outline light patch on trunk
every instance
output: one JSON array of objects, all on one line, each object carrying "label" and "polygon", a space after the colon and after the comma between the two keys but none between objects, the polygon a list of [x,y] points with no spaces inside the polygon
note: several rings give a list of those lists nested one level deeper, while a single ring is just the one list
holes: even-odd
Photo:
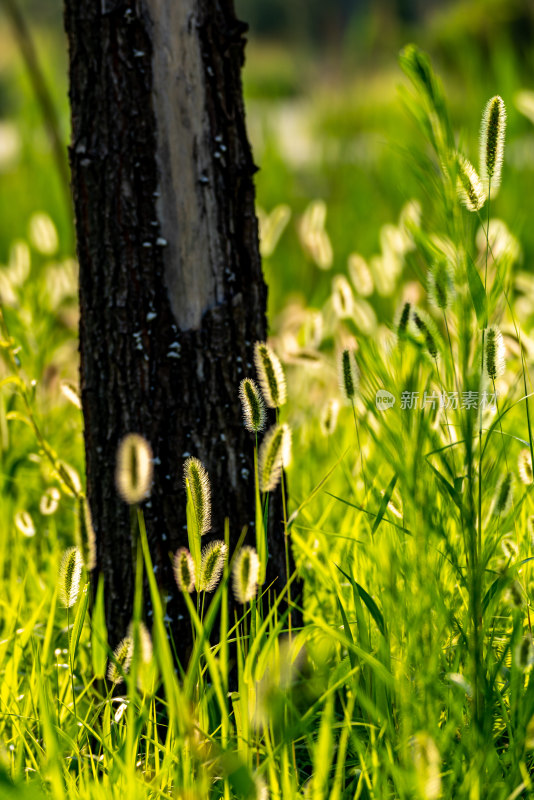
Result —
[{"label": "light patch on trunk", "polygon": [[152,96],[157,129],[157,160],[159,176],[158,183],[157,212],[161,236],[166,242],[163,253],[166,283],[176,322],[180,330],[199,329],[204,311],[223,301],[223,249],[219,239],[217,219],[217,201],[212,153],[214,146],[205,100],[206,90],[202,56],[196,21],[198,6],[197,0],[143,0],[151,21],[153,86]]}]

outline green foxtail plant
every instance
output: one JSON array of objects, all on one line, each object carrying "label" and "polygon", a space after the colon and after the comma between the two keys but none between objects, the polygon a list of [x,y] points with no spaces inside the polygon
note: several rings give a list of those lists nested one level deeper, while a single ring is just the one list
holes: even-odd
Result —
[{"label": "green foxtail plant", "polygon": [[116,484],[118,492],[126,503],[133,505],[140,503],[149,496],[152,481],[153,463],[153,457],[150,445],[144,437],[135,433],[129,433],[120,442],[117,454],[116,475]]},{"label": "green foxtail plant", "polygon": [[267,343],[263,342],[256,342],[254,348],[254,360],[261,388],[265,402],[269,408],[278,408],[286,403],[287,397],[287,389],[284,371],[280,361],[278,357]]},{"label": "green foxtail plant", "polygon": [[255,597],[257,589],[260,567],[258,556],[254,548],[245,545],[239,552],[235,558],[232,571],[234,594],[239,603],[244,604],[251,601]]}]

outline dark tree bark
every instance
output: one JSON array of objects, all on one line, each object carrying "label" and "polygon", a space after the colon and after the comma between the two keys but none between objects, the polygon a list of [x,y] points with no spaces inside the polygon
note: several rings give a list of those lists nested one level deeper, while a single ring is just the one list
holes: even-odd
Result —
[{"label": "dark tree bark", "polygon": [[[253,441],[243,427],[237,389],[242,377],[255,374],[251,363],[254,341],[266,337],[266,291],[260,263],[252,177],[255,170],[246,134],[240,72],[243,61],[245,26],[235,18],[232,0],[65,0],[65,18],[70,50],[70,97],[72,113],[71,169],[80,267],[80,348],[88,494],[97,541],[97,571],[104,574],[107,615],[111,645],[124,635],[130,620],[134,582],[129,508],[118,498],[113,481],[118,441],[128,432],[141,432],[151,444],[155,455],[154,485],[150,499],[143,505],[155,571],[168,598],[174,636],[184,654],[191,630],[173,581],[170,554],[187,543],[183,462],[189,454],[199,457],[208,470],[212,484],[213,528],[204,539],[223,538],[224,517],[229,517],[234,544],[244,524],[249,526],[248,540],[254,544]],[[285,582],[284,546],[279,503],[274,503],[268,576],[280,590]]]}]

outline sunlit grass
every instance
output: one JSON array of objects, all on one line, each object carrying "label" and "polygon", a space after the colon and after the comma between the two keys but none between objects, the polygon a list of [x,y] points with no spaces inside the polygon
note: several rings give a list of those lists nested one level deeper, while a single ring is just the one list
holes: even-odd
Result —
[{"label": "sunlit grass", "polygon": [[[306,166],[286,163],[274,138],[267,143],[278,152],[272,174],[259,183],[267,271],[276,287],[271,345],[287,372],[287,403],[279,412],[280,430],[294,432],[288,505],[279,533],[293,549],[305,591],[299,598],[290,584],[274,595],[265,582],[263,519],[268,487],[258,433],[259,465],[256,470],[256,550],[227,552],[228,530],[216,553],[201,551],[200,537],[208,523],[202,486],[189,479],[188,561],[183,553],[178,586],[190,615],[195,644],[189,662],[176,672],[173,642],[152,570],[141,508],[137,510],[137,580],[132,624],[115,655],[108,649],[103,610],[103,583],[90,587],[88,572],[68,550],[72,569],[59,571],[64,552],[77,545],[88,564],[80,410],[76,404],[76,273],[54,205],[47,209],[61,229],[54,244],[54,222],[30,223],[36,207],[20,212],[1,273],[3,319],[0,412],[1,547],[0,552],[0,795],[8,797],[101,798],[364,798],[495,798],[531,797],[534,703],[531,673],[534,651],[531,634],[532,565],[532,440],[529,410],[534,280],[521,266],[522,240],[515,212],[524,199],[522,177],[504,159],[502,192],[478,213],[462,207],[457,195],[457,147],[477,166],[477,129],[462,133],[432,72],[414,54],[405,66],[416,92],[395,105],[395,120],[411,117],[409,147],[387,147],[377,187],[365,159],[356,168],[345,145]],[[501,328],[507,363],[480,381],[488,325]],[[310,139],[335,134],[340,105],[323,97],[317,105],[318,124]],[[143,624],[142,579],[147,576],[155,618],[150,631]],[[355,376],[350,394],[339,386],[338,365],[344,351]],[[290,630],[286,600],[303,609],[304,627]],[[393,151],[397,176],[406,176],[375,209],[372,202],[387,193]],[[228,618],[227,601],[237,583],[240,618]],[[268,464],[275,484],[284,474],[276,452]],[[487,392],[489,407],[480,415],[472,400]],[[348,114],[340,136],[351,137],[352,117]]]}]

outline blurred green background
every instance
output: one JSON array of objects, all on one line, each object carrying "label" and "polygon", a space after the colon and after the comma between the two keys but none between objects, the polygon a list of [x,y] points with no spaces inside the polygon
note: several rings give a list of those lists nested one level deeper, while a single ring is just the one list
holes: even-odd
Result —
[{"label": "blurred green background", "polygon": [[[270,289],[270,315],[275,330],[277,315],[294,292],[303,296],[307,305],[319,307],[330,294],[332,274],[347,271],[347,257],[354,251],[369,257],[380,251],[381,226],[397,221],[401,207],[412,197],[428,201],[412,169],[410,152],[422,146],[420,136],[399,96],[398,88],[404,81],[396,59],[401,46],[412,40],[428,51],[443,81],[460,142],[469,157],[476,159],[479,122],[483,105],[490,96],[501,93],[509,112],[506,170],[496,215],[503,216],[522,241],[527,269],[534,247],[534,226],[529,224],[529,196],[534,167],[534,134],[531,121],[515,107],[518,90],[534,88],[534,5],[516,0],[463,0],[459,2],[411,2],[407,0],[334,0],[327,4],[314,0],[237,0],[237,14],[251,24],[244,77],[249,132],[258,166],[257,197],[264,219],[277,205],[287,204],[292,216],[265,252],[265,270]],[[28,223],[33,213],[44,210],[52,219],[60,236],[56,258],[73,255],[71,221],[41,114],[6,9],[9,4],[2,0],[0,11],[0,263],[7,264],[13,239],[28,239]],[[67,144],[69,132],[66,67],[67,57],[60,0],[17,0],[32,34],[42,68],[58,113],[62,138]],[[309,202],[320,198],[326,202],[325,228],[332,247],[332,267],[320,270],[299,237],[299,221]],[[379,297],[371,298],[380,318],[391,315],[391,307]]]}]

